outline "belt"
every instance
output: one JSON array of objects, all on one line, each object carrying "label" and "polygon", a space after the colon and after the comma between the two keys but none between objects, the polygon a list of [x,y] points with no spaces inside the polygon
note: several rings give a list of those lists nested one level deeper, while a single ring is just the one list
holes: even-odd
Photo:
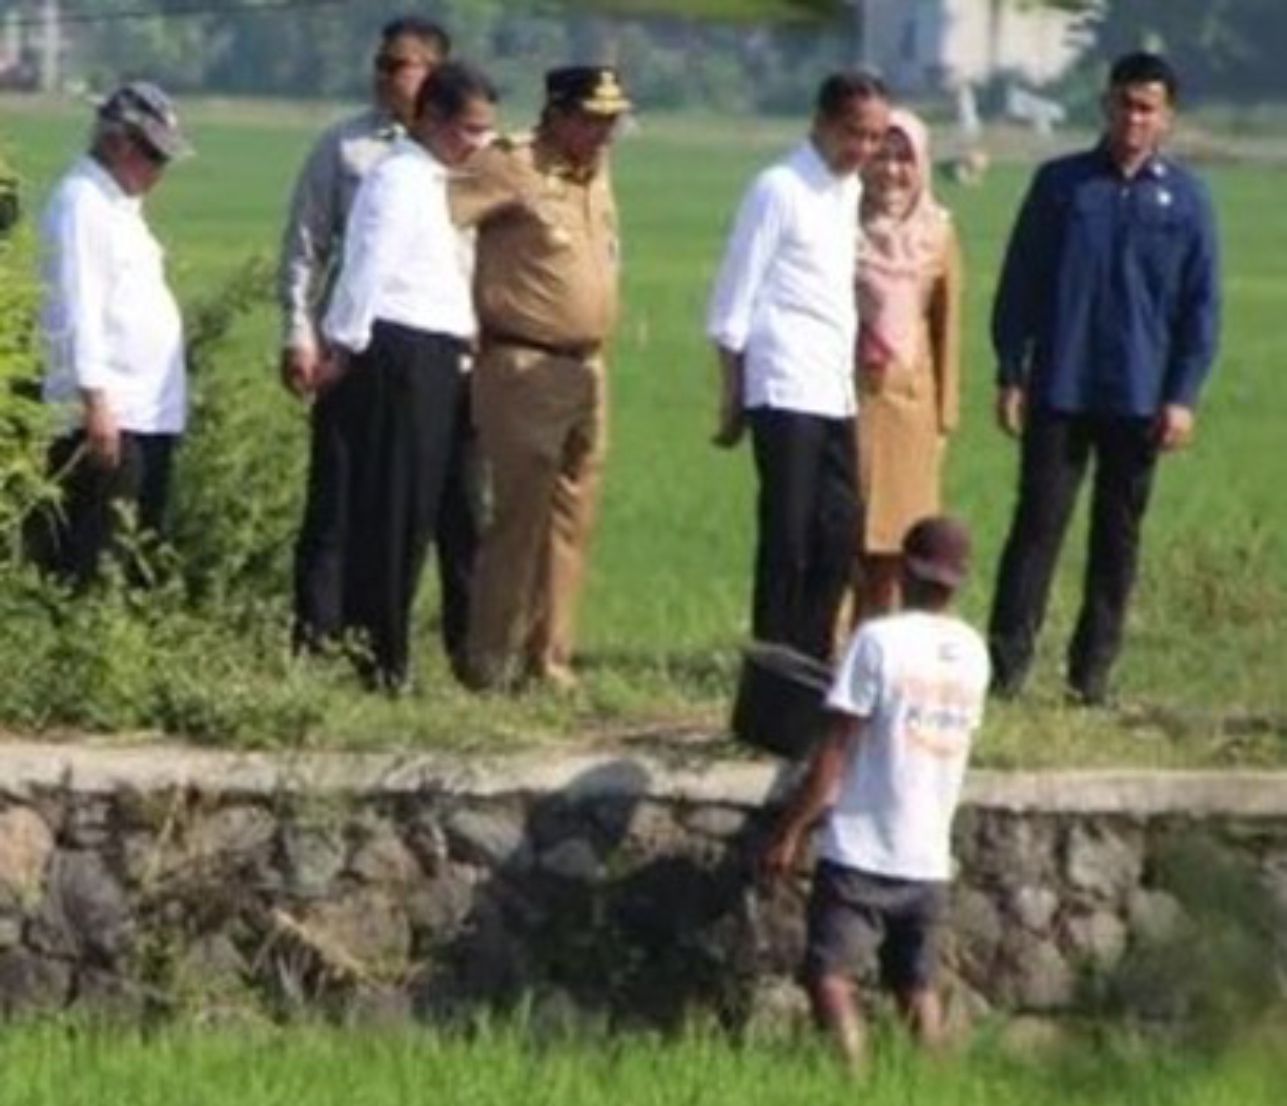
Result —
[{"label": "belt", "polygon": [[574,360],[586,360],[598,354],[602,347],[602,343],[573,343],[563,344],[551,343],[502,332],[486,331],[484,337],[486,343],[539,351],[558,357]]}]

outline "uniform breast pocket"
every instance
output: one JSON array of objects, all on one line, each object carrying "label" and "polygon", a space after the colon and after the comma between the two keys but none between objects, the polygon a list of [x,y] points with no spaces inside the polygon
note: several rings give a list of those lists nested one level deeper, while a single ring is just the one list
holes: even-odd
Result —
[{"label": "uniform breast pocket", "polygon": [[542,197],[533,200],[528,207],[533,225],[545,249],[555,252],[571,249],[574,244],[574,235],[566,220],[564,213],[558,205]]},{"label": "uniform breast pocket", "polygon": [[1183,221],[1168,193],[1162,193],[1158,197],[1140,204],[1136,210],[1134,222],[1137,229],[1149,235],[1173,235],[1182,229]]},{"label": "uniform breast pocket", "polygon": [[1067,216],[1076,233],[1100,233],[1105,232],[1113,211],[1098,193],[1088,192],[1072,197],[1067,204]]},{"label": "uniform breast pocket", "polygon": [[891,389],[902,398],[913,402],[922,400],[926,395],[929,383],[928,375],[922,366],[904,366],[900,365],[891,374]]},{"label": "uniform breast pocket", "polygon": [[1174,211],[1151,205],[1138,212],[1132,226],[1131,241],[1137,259],[1150,279],[1169,284],[1178,270],[1183,252],[1185,239],[1183,222]]}]

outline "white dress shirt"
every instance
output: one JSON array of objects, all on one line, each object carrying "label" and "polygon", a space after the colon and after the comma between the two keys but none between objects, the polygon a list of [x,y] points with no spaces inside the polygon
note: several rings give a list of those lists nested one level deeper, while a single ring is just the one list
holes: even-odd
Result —
[{"label": "white dress shirt", "polygon": [[[44,296],[40,323],[49,361],[42,391],[46,402],[62,404],[80,400],[82,389],[102,390],[121,430],[139,433],[181,433],[185,426],[187,401],[182,324],[178,306],[165,280],[162,250],[145,223],[139,198],[127,195],[107,170],[91,157],[81,158],[56,186],[42,217],[40,229]],[[75,416],[83,414],[76,401]]]},{"label": "white dress shirt", "polygon": [[372,326],[377,319],[424,331],[470,340],[477,328],[472,299],[473,240],[453,226],[447,207],[448,169],[417,142],[405,138],[370,172],[358,190],[345,235],[343,267],[322,327],[328,340],[358,354],[370,345]]},{"label": "white dress shirt", "polygon": [[857,323],[854,287],[860,184],[856,175],[836,176],[809,141],[757,177],[743,200],[710,303],[707,329],[709,337],[724,349],[744,354],[745,406],[773,408],[836,418],[850,417],[857,409],[852,376]]}]

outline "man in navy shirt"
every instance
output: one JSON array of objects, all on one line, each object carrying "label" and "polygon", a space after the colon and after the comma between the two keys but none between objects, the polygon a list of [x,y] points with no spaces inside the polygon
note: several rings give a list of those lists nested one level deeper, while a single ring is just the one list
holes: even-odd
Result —
[{"label": "man in navy shirt", "polygon": [[1083,476],[1093,455],[1095,463],[1085,594],[1068,655],[1067,682],[1072,698],[1091,705],[1105,700],[1111,668],[1120,648],[1125,614],[1136,571],[1140,532],[1158,455],[1187,446],[1193,434],[1197,398],[1215,357],[1219,324],[1218,260],[1214,219],[1206,190],[1195,175],[1158,151],[1173,118],[1178,81],[1168,62],[1153,53],[1133,53],[1114,63],[1104,101],[1107,129],[1094,149],[1051,161],[1038,170],[1014,227],[994,305],[993,340],[999,363],[997,417],[1004,431],[1022,440],[1018,502],[1000,565],[989,630],[996,693],[1012,696],[1020,690],[1031,661],[1060,547]]}]

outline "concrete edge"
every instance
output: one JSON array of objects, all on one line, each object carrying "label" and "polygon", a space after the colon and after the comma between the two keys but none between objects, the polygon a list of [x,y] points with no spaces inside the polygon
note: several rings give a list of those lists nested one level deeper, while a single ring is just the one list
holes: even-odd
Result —
[{"label": "concrete edge", "polygon": [[[529,753],[500,757],[478,755],[225,752],[164,745],[104,746],[0,742],[0,794],[19,800],[50,790],[105,795],[123,790],[145,793],[187,788],[248,798],[266,798],[284,794],[401,796],[422,793],[442,793],[481,798],[559,793],[578,798],[621,795],[667,801],[755,807],[781,791],[795,772],[773,761],[700,761],[701,754],[687,751],[684,764],[633,753]],[[1287,817],[1287,772],[1102,770],[1084,771],[1010,772],[979,770],[968,776],[965,799],[966,806],[1019,813],[1113,814],[1138,818],[1162,815],[1223,815],[1250,818]]]}]

